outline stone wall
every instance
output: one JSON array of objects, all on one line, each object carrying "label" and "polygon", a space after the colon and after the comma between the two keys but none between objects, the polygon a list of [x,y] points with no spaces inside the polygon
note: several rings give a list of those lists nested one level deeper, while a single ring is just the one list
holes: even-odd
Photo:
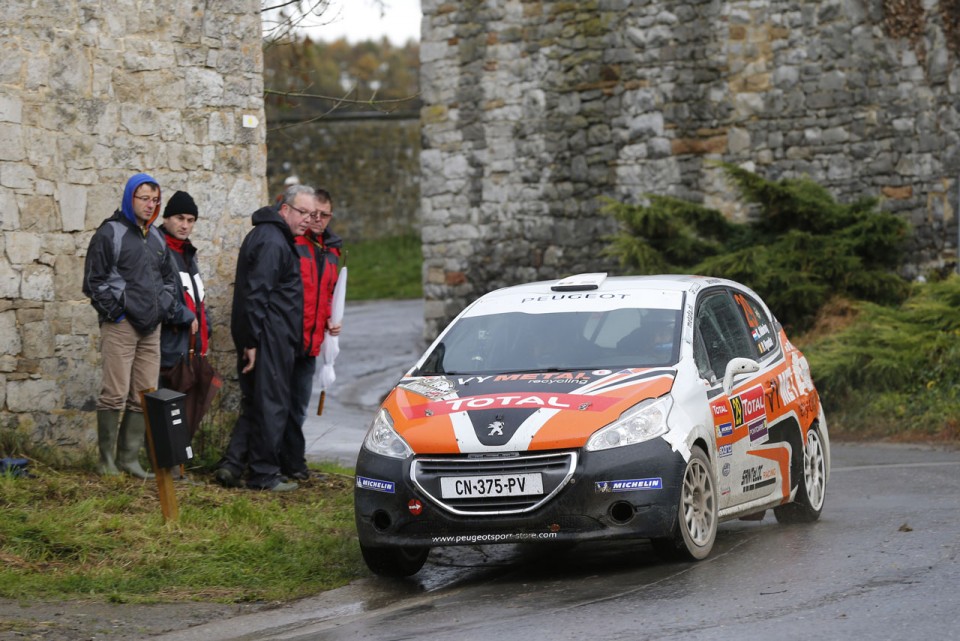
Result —
[{"label": "stone wall", "polygon": [[326,188],[335,199],[335,216],[331,229],[344,238],[346,243],[419,231],[420,190],[420,130],[419,113],[327,115],[308,123],[303,116],[291,121],[270,117],[267,136],[268,158],[268,180],[272,194],[279,194],[287,177],[295,174],[302,183]]},{"label": "stone wall", "polygon": [[55,445],[78,446],[94,441],[94,403],[99,391],[99,331],[96,314],[81,292],[84,257],[92,232],[118,207],[127,177],[142,170],[159,179],[164,197],[181,188],[192,193],[201,212],[193,239],[199,250],[212,318],[219,320],[214,336],[215,359],[222,369],[233,370],[232,347],[226,323],[237,249],[249,226],[249,213],[267,199],[259,0],[219,0],[215,3],[175,0],[68,0],[60,3],[6,0],[0,13],[0,351],[0,427]]},{"label": "stone wall", "polygon": [[736,218],[744,217],[713,161],[735,162],[771,178],[808,176],[826,186],[842,202],[865,196],[881,198],[883,208],[902,214],[916,230],[904,276],[957,262],[957,180],[960,173],[960,39],[957,3],[931,0],[827,0],[813,3],[794,0],[680,0],[668,3],[645,0],[423,0],[421,57],[422,125],[422,204],[427,335],[431,336],[471,300],[493,287],[585,271],[617,269],[599,253],[616,225],[600,213],[602,196],[636,202],[649,192],[694,199]]}]

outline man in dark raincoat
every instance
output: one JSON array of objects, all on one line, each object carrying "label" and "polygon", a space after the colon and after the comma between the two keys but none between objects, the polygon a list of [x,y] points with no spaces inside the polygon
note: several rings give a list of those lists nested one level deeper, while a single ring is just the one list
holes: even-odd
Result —
[{"label": "man in dark raincoat", "polygon": [[295,237],[304,234],[309,216],[316,214],[314,190],[309,186],[293,185],[286,190],[278,206],[260,208],[252,217],[253,228],[244,239],[238,257],[232,310],[231,331],[237,353],[241,401],[241,413],[234,427],[227,450],[215,474],[217,481],[228,487],[241,486],[245,468],[249,467],[247,488],[280,491],[295,490],[298,486],[281,476],[280,451],[291,400],[295,359],[302,352],[303,294]]}]

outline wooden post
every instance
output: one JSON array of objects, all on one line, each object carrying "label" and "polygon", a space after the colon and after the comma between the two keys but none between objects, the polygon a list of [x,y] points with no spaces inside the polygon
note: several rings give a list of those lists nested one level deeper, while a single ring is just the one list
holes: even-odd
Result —
[{"label": "wooden post", "polygon": [[179,510],[173,480],[170,469],[159,467],[157,463],[156,452],[149,420],[149,414],[146,410],[146,401],[145,394],[155,391],[154,388],[140,391],[141,406],[146,424],[146,439],[147,449],[157,482],[162,513],[165,521],[177,521],[179,517]]}]

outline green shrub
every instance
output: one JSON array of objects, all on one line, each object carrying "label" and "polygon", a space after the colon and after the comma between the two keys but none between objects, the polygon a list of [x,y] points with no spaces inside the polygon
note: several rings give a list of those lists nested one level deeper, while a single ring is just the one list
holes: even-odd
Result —
[{"label": "green shrub", "polygon": [[856,302],[857,318],[844,329],[812,340],[803,347],[826,409],[845,431],[878,436],[956,436],[960,421],[960,277],[952,276],[942,281],[913,285],[911,297],[898,307],[886,307],[867,302]]},{"label": "green shrub", "polygon": [[692,273],[728,278],[744,283],[758,292],[790,331],[809,329],[818,312],[832,296],[839,295],[888,305],[900,303],[908,293],[908,284],[895,274],[909,227],[895,215],[876,210],[876,201],[866,199],[847,205],[837,203],[824,188],[807,179],[769,180],[727,163],[723,169],[753,213],[748,223],[729,222],[721,212],[668,196],[648,196],[647,204],[633,205],[608,200],[604,211],[620,220],[622,230],[612,238],[607,254],[616,257],[628,273]]}]

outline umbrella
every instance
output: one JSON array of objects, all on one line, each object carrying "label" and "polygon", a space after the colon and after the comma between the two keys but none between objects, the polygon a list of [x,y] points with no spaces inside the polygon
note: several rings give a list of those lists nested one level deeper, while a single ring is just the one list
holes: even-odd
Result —
[{"label": "umbrella", "polygon": [[192,335],[188,354],[180,359],[169,371],[167,378],[172,389],[185,394],[184,407],[189,434],[192,439],[198,428],[203,417],[209,409],[216,394],[222,386],[222,379],[205,356],[195,352],[195,335]]},{"label": "umbrella", "polygon": [[[331,336],[328,331],[320,348],[321,366],[318,373],[318,380],[321,387],[321,391],[317,411],[318,416],[322,414],[326,391],[335,381],[334,363],[339,351],[339,336]],[[333,324],[341,324],[344,311],[347,280],[347,269],[345,265],[340,271],[337,283],[334,288],[330,319]]]}]

